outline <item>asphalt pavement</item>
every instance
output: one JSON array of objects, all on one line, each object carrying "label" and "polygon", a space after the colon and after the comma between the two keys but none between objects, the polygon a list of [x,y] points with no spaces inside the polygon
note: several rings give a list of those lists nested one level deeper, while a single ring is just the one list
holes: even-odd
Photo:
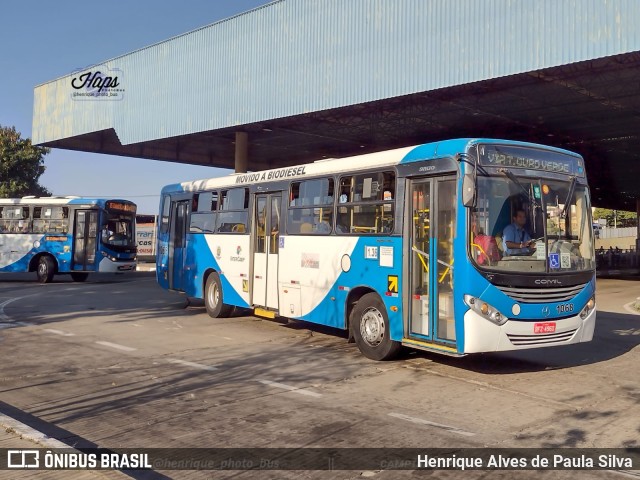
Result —
[{"label": "asphalt pavement", "polygon": [[[640,319],[632,304],[640,295],[640,282],[599,278],[597,294],[598,316],[594,341],[573,346],[453,358],[407,349],[396,362],[373,362],[363,357],[341,332],[296,321],[263,320],[240,313],[229,319],[210,319],[200,302],[188,302],[184,296],[158,288],[152,273],[92,277],[81,285],[63,277],[48,285],[35,284],[31,275],[7,275],[0,278],[0,345],[4,359],[0,381],[0,425],[12,419],[45,436],[20,438],[20,428],[8,427],[0,440],[0,446],[44,445],[55,440],[74,447],[131,448],[270,447],[490,448],[640,447],[640,386],[638,382]],[[356,471],[247,471],[65,472],[60,478],[359,478],[391,479],[430,476],[434,478],[575,478],[576,471],[397,471],[377,469]],[[620,478],[623,473],[610,471],[580,471],[580,478]],[[16,476],[14,472],[0,471],[0,478],[53,478],[49,472],[29,472],[29,476]]]}]

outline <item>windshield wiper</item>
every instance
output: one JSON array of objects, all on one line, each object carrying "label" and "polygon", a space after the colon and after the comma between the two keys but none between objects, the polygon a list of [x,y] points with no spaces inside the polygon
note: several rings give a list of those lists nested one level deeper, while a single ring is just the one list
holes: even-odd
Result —
[{"label": "windshield wiper", "polygon": [[499,172],[502,173],[510,179],[514,183],[521,188],[528,198],[531,204],[536,207],[540,208],[540,204],[534,199],[529,190],[524,187],[524,186],[512,172],[506,169],[500,169]]},{"label": "windshield wiper", "polygon": [[570,201],[573,196],[575,188],[577,181],[577,177],[573,176],[572,178],[571,176],[571,182],[566,200],[565,200],[562,212],[560,214],[560,218],[564,219],[568,210]]}]

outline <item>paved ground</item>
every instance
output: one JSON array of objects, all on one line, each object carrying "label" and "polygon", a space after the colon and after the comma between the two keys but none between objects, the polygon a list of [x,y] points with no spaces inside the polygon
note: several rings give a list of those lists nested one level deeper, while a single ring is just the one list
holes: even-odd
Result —
[{"label": "paved ground", "polygon": [[[2,276],[0,283],[0,346],[4,363],[0,371],[0,412],[77,447],[343,447],[640,447],[640,386],[638,382],[640,316],[627,306],[640,296],[640,283],[624,280],[598,279],[598,319],[595,338],[590,344],[517,353],[481,355],[457,359],[408,350],[395,362],[378,363],[367,360],[338,333],[297,322],[283,323],[242,316],[213,320],[200,305],[188,306],[182,296],[161,290],[148,272],[128,276],[107,276],[76,285],[63,277],[48,285],[33,284],[33,275]],[[163,471],[154,476],[105,472],[67,472],[58,478],[344,478],[370,477],[380,479],[425,477],[440,478],[530,478],[534,472],[433,472],[365,471],[315,472],[209,472]],[[2,428],[0,447],[32,442]],[[538,478],[575,478],[575,472],[536,472]],[[581,472],[581,478],[621,478],[617,472]],[[47,472],[30,472],[34,478],[55,478]],[[12,472],[0,472],[0,478],[19,478]]]}]

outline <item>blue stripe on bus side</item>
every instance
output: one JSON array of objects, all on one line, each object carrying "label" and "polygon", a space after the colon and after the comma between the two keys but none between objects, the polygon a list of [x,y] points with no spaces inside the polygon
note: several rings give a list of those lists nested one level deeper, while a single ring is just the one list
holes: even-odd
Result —
[{"label": "blue stripe on bus side", "polygon": [[6,267],[0,267],[0,272],[24,272],[28,271],[28,266],[30,261],[34,254],[29,253],[17,261],[5,266]]},{"label": "blue stripe on bus side", "polygon": [[[0,272],[27,272],[31,259],[38,254],[43,252],[50,253],[56,260],[58,267],[58,272],[66,272],[70,271],[71,259],[71,248],[72,236],[64,234],[57,234],[54,236],[66,236],[68,241],[62,242],[46,241],[44,235],[35,241],[39,243],[38,247],[32,246],[29,252],[22,256],[19,260],[4,267],[0,267]],[[68,251],[64,252],[64,246],[68,246]]]},{"label": "blue stripe on bus side", "polygon": [[[359,238],[351,255],[351,269],[347,272],[341,272],[324,299],[310,312],[298,319],[342,329],[346,328],[345,314],[347,297],[352,290],[359,287],[367,287],[373,289],[378,294],[385,305],[390,325],[391,339],[399,341],[403,338],[403,321],[402,298],[403,294],[402,275],[402,247],[403,243],[400,237],[364,237]],[[393,267],[380,267],[380,246],[393,248]],[[378,246],[378,259],[364,259],[365,246]],[[389,276],[397,276],[398,292],[389,292],[388,288]],[[393,306],[398,307],[396,312],[389,310]],[[340,290],[340,286],[349,288],[349,290]]]},{"label": "blue stripe on bus side", "polygon": [[[185,293],[190,296],[197,298],[204,298],[204,293],[203,278],[207,270],[214,269],[220,273],[221,269],[203,234],[187,234],[187,242],[185,268]],[[220,277],[223,293],[223,299],[225,304],[247,308],[249,305],[234,288],[229,281],[223,271]]]}]

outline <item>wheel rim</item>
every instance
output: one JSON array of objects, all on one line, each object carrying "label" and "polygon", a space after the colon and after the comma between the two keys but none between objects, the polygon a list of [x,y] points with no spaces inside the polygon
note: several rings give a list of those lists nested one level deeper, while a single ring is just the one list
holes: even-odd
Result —
[{"label": "wheel rim", "polygon": [[360,324],[360,330],[362,338],[369,346],[374,347],[379,346],[384,337],[385,331],[385,322],[382,314],[376,307],[369,307],[362,313]]},{"label": "wheel rim", "polygon": [[38,273],[41,277],[45,277],[47,274],[47,267],[45,263],[46,262],[40,262],[38,266]]},{"label": "wheel rim", "polygon": [[214,308],[218,305],[220,298],[220,293],[218,288],[217,283],[213,282],[210,289],[209,290],[209,303],[213,309]]}]

